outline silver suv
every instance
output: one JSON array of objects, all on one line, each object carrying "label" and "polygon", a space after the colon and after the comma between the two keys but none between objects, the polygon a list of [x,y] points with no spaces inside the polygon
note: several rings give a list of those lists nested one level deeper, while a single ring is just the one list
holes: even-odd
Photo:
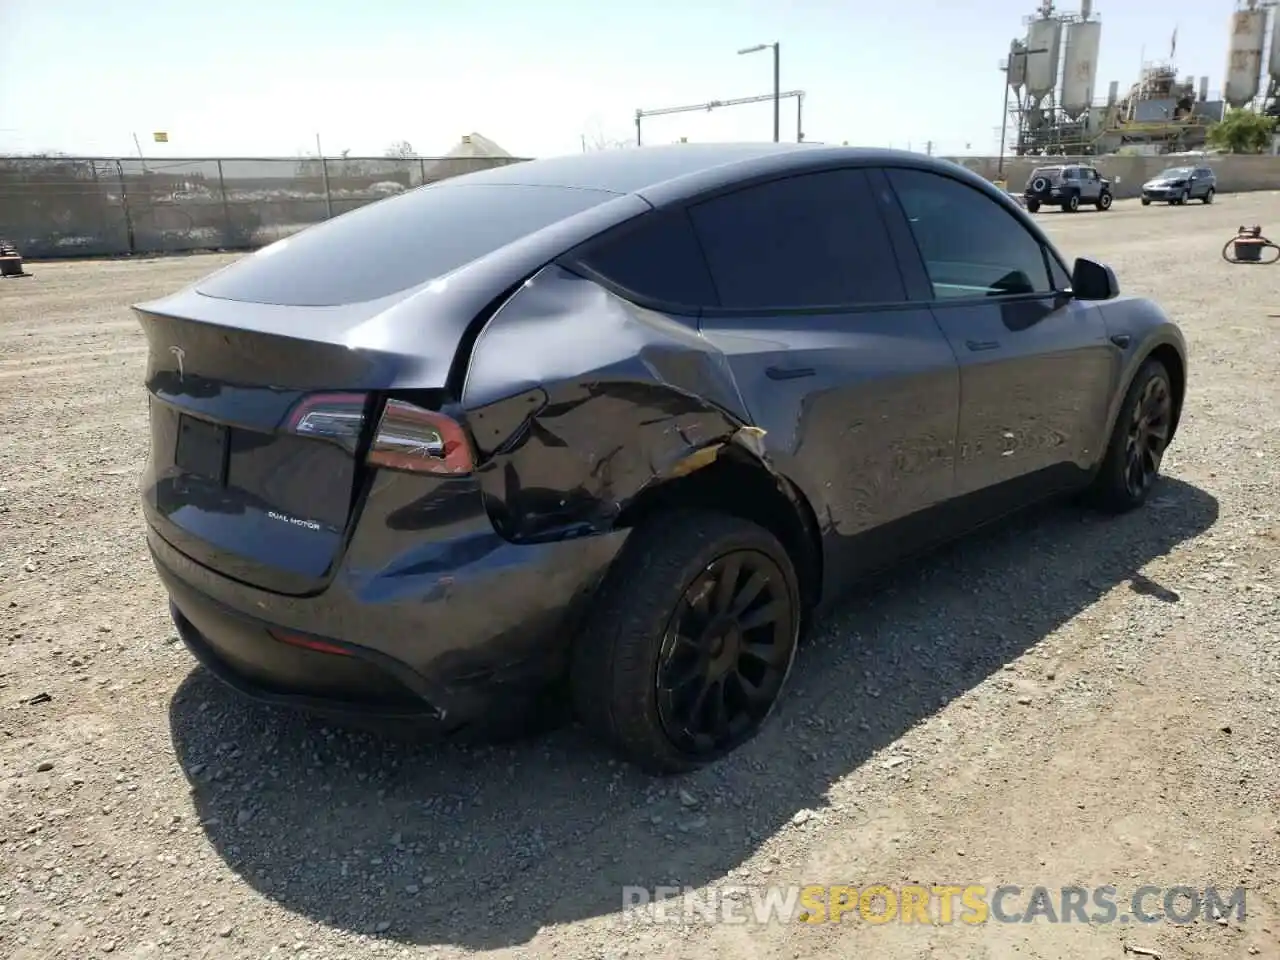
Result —
[{"label": "silver suv", "polygon": [[1199,199],[1206,204],[1212,203],[1216,193],[1216,176],[1212,168],[1201,166],[1171,167],[1142,185],[1141,203],[1145,206],[1158,201],[1181,205],[1192,199]]}]

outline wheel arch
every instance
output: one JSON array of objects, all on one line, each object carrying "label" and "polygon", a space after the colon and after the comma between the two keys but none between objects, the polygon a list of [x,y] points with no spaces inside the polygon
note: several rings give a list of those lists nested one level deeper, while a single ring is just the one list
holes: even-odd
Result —
[{"label": "wheel arch", "polygon": [[704,509],[726,513],[758,524],[777,538],[791,558],[801,590],[806,620],[821,600],[823,576],[823,555],[821,534],[815,511],[799,487],[738,444],[731,442],[716,447],[713,459],[692,471],[654,483],[641,492],[619,513],[614,523],[615,528],[635,527],[665,512],[678,509]]},{"label": "wheel arch", "polygon": [[1149,350],[1137,366],[1129,379],[1149,360],[1154,359],[1160,361],[1170,376],[1170,385],[1174,395],[1174,408],[1170,430],[1169,443],[1173,440],[1179,424],[1186,390],[1186,370],[1185,359],[1172,343],[1161,343]]}]

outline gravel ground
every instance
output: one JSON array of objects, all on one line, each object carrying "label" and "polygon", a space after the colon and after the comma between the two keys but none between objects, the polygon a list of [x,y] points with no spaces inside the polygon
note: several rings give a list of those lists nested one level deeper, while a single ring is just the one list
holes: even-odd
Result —
[{"label": "gravel ground", "polygon": [[[1240,222],[1280,222],[1280,194],[1225,196],[1215,205],[1040,216],[1065,251],[1110,261],[1128,291],[1155,296],[1186,329],[1192,357],[1187,410],[1160,489],[1146,510],[1113,521],[1059,506],[975,537],[869,585],[820,626],[775,721],[757,741],[724,763],[680,781],[652,781],[609,759],[572,728],[516,745],[427,747],[392,743],[241,703],[197,669],[174,635],[144,547],[136,484],[145,448],[144,342],[126,306],[209,273],[229,257],[30,265],[35,278],[0,283],[0,955],[16,958],[157,957],[633,957],[1120,958],[1134,946],[1165,958],[1280,957],[1280,716],[1280,604],[1276,560],[1280,552],[1280,269],[1228,267],[1218,251]],[[1247,886],[1248,914],[1185,924],[788,925],[647,925],[621,914],[622,886],[826,883],[915,883],[1113,885]]]}]

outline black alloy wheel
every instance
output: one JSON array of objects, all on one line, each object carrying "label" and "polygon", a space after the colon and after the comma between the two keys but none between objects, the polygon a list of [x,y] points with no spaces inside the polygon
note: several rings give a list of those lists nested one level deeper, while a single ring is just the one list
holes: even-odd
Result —
[{"label": "black alloy wheel", "polygon": [[1097,203],[1098,209],[1104,211],[1108,210],[1112,207],[1113,198],[1112,194],[1108,192],[1104,192],[1100,197]]},{"label": "black alloy wheel", "polygon": [[1202,199],[1202,202],[1207,205],[1213,203],[1216,191],[1214,187],[1210,187]]},{"label": "black alloy wheel", "polygon": [[1151,377],[1146,382],[1133,409],[1126,439],[1125,466],[1125,482],[1128,493],[1135,499],[1143,498],[1157,478],[1164,451],[1169,442],[1173,407],[1172,396],[1168,381],[1163,377]]},{"label": "black alloy wheel", "polygon": [[655,677],[658,709],[664,730],[677,748],[692,756],[716,756],[733,749],[766,719],[783,685],[793,656],[794,611],[785,576],[777,564],[764,553],[740,549],[715,559],[683,593],[664,634]]},{"label": "black alloy wheel", "polygon": [[1063,204],[1063,211],[1073,213],[1077,212],[1079,208],[1080,199],[1078,194],[1072,194]]},{"label": "black alloy wheel", "polygon": [[771,532],[746,519],[703,508],[680,508],[651,516],[632,532],[595,595],[572,651],[569,680],[575,712],[587,730],[646,771],[657,774],[683,773],[705,766],[743,745],[761,730],[783,690],[798,647],[803,608],[801,587],[791,556]]},{"label": "black alloy wheel", "polygon": [[1119,514],[1137,508],[1145,502],[1156,483],[1164,454],[1172,438],[1177,415],[1176,402],[1168,370],[1161,361],[1149,357],[1131,380],[1122,403],[1097,474],[1085,497],[1103,511]]}]

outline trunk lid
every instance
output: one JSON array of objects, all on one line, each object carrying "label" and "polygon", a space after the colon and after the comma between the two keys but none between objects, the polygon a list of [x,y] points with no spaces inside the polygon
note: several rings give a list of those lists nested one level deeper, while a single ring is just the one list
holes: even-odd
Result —
[{"label": "trunk lid", "polygon": [[394,383],[407,367],[423,372],[421,358],[350,349],[340,343],[295,339],[257,329],[229,328],[138,310],[151,347],[147,379],[151,433],[150,455],[144,483],[144,507],[156,532],[193,560],[243,582],[282,593],[301,595],[323,588],[342,549],[365,476],[362,459],[381,394],[375,386]]}]

